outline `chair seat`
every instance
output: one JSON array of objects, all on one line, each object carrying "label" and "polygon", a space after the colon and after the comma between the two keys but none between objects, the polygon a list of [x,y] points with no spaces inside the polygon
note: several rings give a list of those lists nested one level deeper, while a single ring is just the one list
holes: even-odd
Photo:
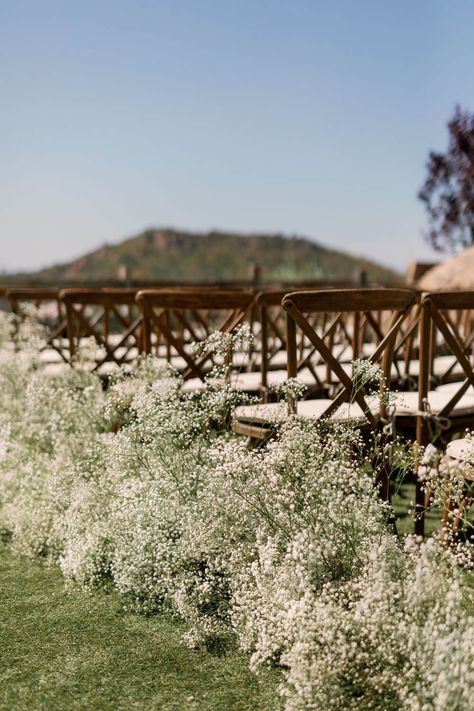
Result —
[{"label": "chair seat", "polygon": [[59,352],[53,348],[48,347],[41,351],[38,355],[38,361],[43,364],[64,363],[64,360]]},{"label": "chair seat", "polygon": [[[248,393],[259,393],[262,386],[262,374],[257,371],[248,372],[232,373],[230,379],[232,386],[238,390]],[[281,369],[267,372],[267,383],[269,388],[281,385],[289,378],[286,370]],[[202,390],[206,387],[200,378],[191,378],[184,383],[182,388],[184,392],[198,391]],[[309,387],[315,386],[316,381],[309,369],[303,369],[298,372],[297,381]],[[321,376],[326,373],[326,368],[323,370],[317,375]]]},{"label": "chair seat", "polygon": [[[262,376],[260,372],[254,371],[255,372],[237,373],[231,375],[231,382],[234,387],[245,392],[258,392],[262,384]],[[267,372],[267,383],[269,388],[283,384],[288,378],[287,369],[280,369]],[[303,369],[298,372],[297,380],[302,383],[309,386],[314,386],[315,382],[314,377],[308,369]]]},{"label": "chair seat", "polygon": [[[442,356],[437,356],[433,362],[433,375],[439,378],[445,377],[449,381],[462,379],[464,372],[461,365],[457,360],[455,356],[447,355]],[[414,378],[419,376],[420,366],[420,360],[411,360],[409,364],[409,373]],[[396,378],[398,374],[395,364],[392,367],[392,377]],[[398,364],[402,374],[404,373],[404,365],[402,360]],[[450,368],[451,368],[449,375],[445,375]]]},{"label": "chair seat", "polygon": [[[397,416],[408,416],[412,417],[418,414],[418,392],[408,392],[406,393],[396,393],[394,402]],[[448,388],[445,390],[441,389],[429,391],[427,399],[430,407],[431,413],[436,415],[442,410],[452,397],[454,392]],[[467,391],[450,412],[450,416],[474,415],[474,392]]]},{"label": "chair seat", "polygon": [[[459,390],[463,381],[458,380],[457,382],[452,382],[441,385],[436,387],[436,392],[437,392],[453,395]],[[467,395],[472,394],[474,397],[474,387],[471,386],[465,393]]]},{"label": "chair seat", "polygon": [[267,365],[268,369],[286,369],[287,361],[287,355],[286,350],[279,350],[271,356]]},{"label": "chair seat", "polygon": [[[257,392],[261,384],[262,377],[260,372],[255,371],[251,373],[240,373],[230,378],[235,388],[248,392],[253,391]],[[268,387],[280,385],[284,383],[288,378],[288,374],[286,369],[281,369],[267,372],[267,379]],[[317,384],[317,380],[309,368],[303,368],[297,372],[296,380],[309,388],[314,388]],[[331,372],[328,373],[328,369],[326,365],[317,365],[314,370],[321,383],[325,385],[330,385],[338,382]],[[352,364],[345,363],[340,365],[343,370],[347,375],[351,376],[352,372]]]},{"label": "chair seat", "polygon": [[64,374],[68,374],[70,371],[70,366],[64,362],[46,363],[42,365],[42,374],[49,376],[56,376]]},{"label": "chair seat", "polygon": [[[233,416],[234,423],[244,423],[250,425],[268,426],[285,422],[289,416],[286,402],[240,406],[235,409]],[[354,422],[359,425],[364,425],[369,421],[358,404],[343,403],[328,419],[334,422]],[[327,399],[314,399],[316,400],[298,401],[297,406],[297,415],[305,419],[316,420],[320,419],[333,400]],[[379,404],[372,399],[368,404],[374,417],[379,415]]]},{"label": "chair seat", "polygon": [[474,440],[470,438],[462,438],[449,443],[446,450],[446,455],[448,459],[459,464],[462,469],[464,478],[474,481]]}]

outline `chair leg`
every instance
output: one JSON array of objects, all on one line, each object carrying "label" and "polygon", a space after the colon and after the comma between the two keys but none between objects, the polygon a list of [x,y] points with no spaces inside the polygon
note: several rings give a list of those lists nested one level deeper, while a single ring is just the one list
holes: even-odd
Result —
[{"label": "chair leg", "polygon": [[424,537],[425,529],[425,492],[422,484],[417,475],[416,481],[415,504],[415,535]]},{"label": "chair leg", "polygon": [[[425,516],[426,496],[424,484],[418,477],[418,472],[419,462],[415,466],[416,484],[415,494],[414,531],[416,536],[424,537],[425,531]],[[428,427],[426,419],[422,417],[418,417],[417,420],[416,439],[419,446],[424,447],[428,444]]]},{"label": "chair leg", "polygon": [[[380,466],[377,466],[378,464],[375,457],[374,464],[378,470],[376,481],[379,491],[380,496],[384,501],[391,502],[390,481],[390,469],[387,460],[384,458]],[[364,444],[368,451],[370,451],[373,433],[370,429],[366,431],[363,431],[363,436]],[[383,444],[385,444],[387,439],[387,435],[381,434]]]},{"label": "chair leg", "polygon": [[[444,504],[442,523],[442,528],[444,533],[450,531],[454,538],[458,537],[461,531],[463,523],[463,516],[465,512],[472,504],[473,500],[471,492],[467,491],[457,506],[449,499],[448,493],[446,493]],[[449,535],[447,542],[451,541]],[[452,513],[457,509],[456,514]]]},{"label": "chair leg", "polygon": [[378,474],[377,482],[382,500],[386,501],[390,503],[391,499],[390,482],[390,473],[387,466],[385,462],[384,462]]}]

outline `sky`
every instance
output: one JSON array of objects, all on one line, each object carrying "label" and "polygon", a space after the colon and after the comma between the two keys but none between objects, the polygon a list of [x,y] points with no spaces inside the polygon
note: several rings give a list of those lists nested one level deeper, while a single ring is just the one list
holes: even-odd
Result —
[{"label": "sky", "polygon": [[114,243],[152,226],[296,234],[403,269],[413,259],[432,261],[441,258],[424,243],[425,213],[416,195],[424,179],[429,150],[447,148],[447,123],[457,104],[474,111],[473,47],[474,5],[470,0],[398,0],[392,3],[369,0],[93,0],[0,0],[0,270],[32,269],[68,260],[107,243]]}]

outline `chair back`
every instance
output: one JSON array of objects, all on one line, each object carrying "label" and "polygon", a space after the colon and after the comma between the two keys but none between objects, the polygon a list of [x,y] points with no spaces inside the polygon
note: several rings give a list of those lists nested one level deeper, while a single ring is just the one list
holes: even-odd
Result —
[{"label": "chair back", "polygon": [[143,344],[145,352],[164,356],[173,364],[179,359],[182,365],[179,369],[184,379],[198,378],[203,382],[210,368],[217,363],[214,352],[210,349],[198,354],[190,345],[204,341],[215,331],[230,334],[250,316],[255,297],[253,291],[244,289],[197,289],[176,287],[170,289],[142,290],[137,293],[136,300],[143,316],[144,336]]},{"label": "chair back", "polygon": [[101,371],[107,362],[119,365],[136,360],[142,349],[142,317],[134,299],[138,289],[130,288],[105,288],[101,289],[65,289],[60,292],[60,297],[65,306],[67,318],[67,329],[71,361],[75,358],[81,338],[92,337],[97,345],[97,352],[94,370]]},{"label": "chair back", "polygon": [[[298,287],[287,287],[283,289],[268,289],[259,293],[257,297],[257,318],[254,324],[253,354],[255,362],[255,369],[259,370],[262,376],[261,389],[264,400],[268,394],[268,375],[270,371],[286,367],[286,313],[282,306],[282,300],[288,294],[301,291]],[[305,341],[303,332],[298,332],[298,342],[297,347],[300,359],[305,354]],[[319,287],[305,288],[305,291],[322,291]]]},{"label": "chair back", "polygon": [[[351,361],[361,358],[372,365],[377,364],[381,369],[380,391],[390,386],[393,356],[400,330],[415,302],[416,295],[413,291],[405,289],[345,289],[331,291],[294,292],[285,296],[281,304],[287,313],[287,334],[288,378],[297,378],[300,370],[304,367],[313,372],[316,382],[321,381],[320,368],[312,365],[312,356],[316,356],[316,364],[323,362],[327,373],[327,381],[331,383],[331,402],[323,413],[323,417],[330,417],[343,403],[354,402],[358,404],[372,426],[377,421],[367,400],[366,387],[359,387],[358,374],[353,372]],[[302,332],[311,350],[300,358],[297,334],[298,330]]]},{"label": "chair back", "polygon": [[421,305],[422,309],[420,331],[420,363],[419,406],[420,412],[424,409],[430,388],[452,383],[452,395],[440,411],[438,417],[452,418],[453,410],[471,386],[474,386],[474,291],[457,291],[455,292],[435,292],[424,294]]},{"label": "chair back", "polygon": [[46,329],[46,343],[42,351],[50,349],[58,353],[63,361],[69,362],[69,351],[67,343],[67,321],[65,309],[59,297],[59,290],[55,289],[28,287],[21,288],[10,288],[5,290],[5,296],[10,304],[13,313],[22,318],[24,305],[31,305],[35,307],[39,323]]}]

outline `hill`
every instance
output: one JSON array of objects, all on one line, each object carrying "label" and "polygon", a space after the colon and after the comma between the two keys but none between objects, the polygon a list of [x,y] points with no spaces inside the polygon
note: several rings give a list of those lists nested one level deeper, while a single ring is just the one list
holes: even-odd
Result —
[{"label": "hill", "polygon": [[172,229],[149,229],[139,235],[113,245],[106,245],[73,261],[48,268],[31,275],[42,281],[57,281],[110,280],[125,272],[135,281],[170,281],[245,280],[250,278],[255,264],[261,265],[263,281],[282,281],[319,279],[324,280],[349,279],[364,270],[370,282],[399,283],[401,278],[397,273],[367,260],[329,249],[308,239],[297,237],[286,237],[279,234],[267,235],[251,234],[247,235],[216,232],[202,234],[177,231]]}]

